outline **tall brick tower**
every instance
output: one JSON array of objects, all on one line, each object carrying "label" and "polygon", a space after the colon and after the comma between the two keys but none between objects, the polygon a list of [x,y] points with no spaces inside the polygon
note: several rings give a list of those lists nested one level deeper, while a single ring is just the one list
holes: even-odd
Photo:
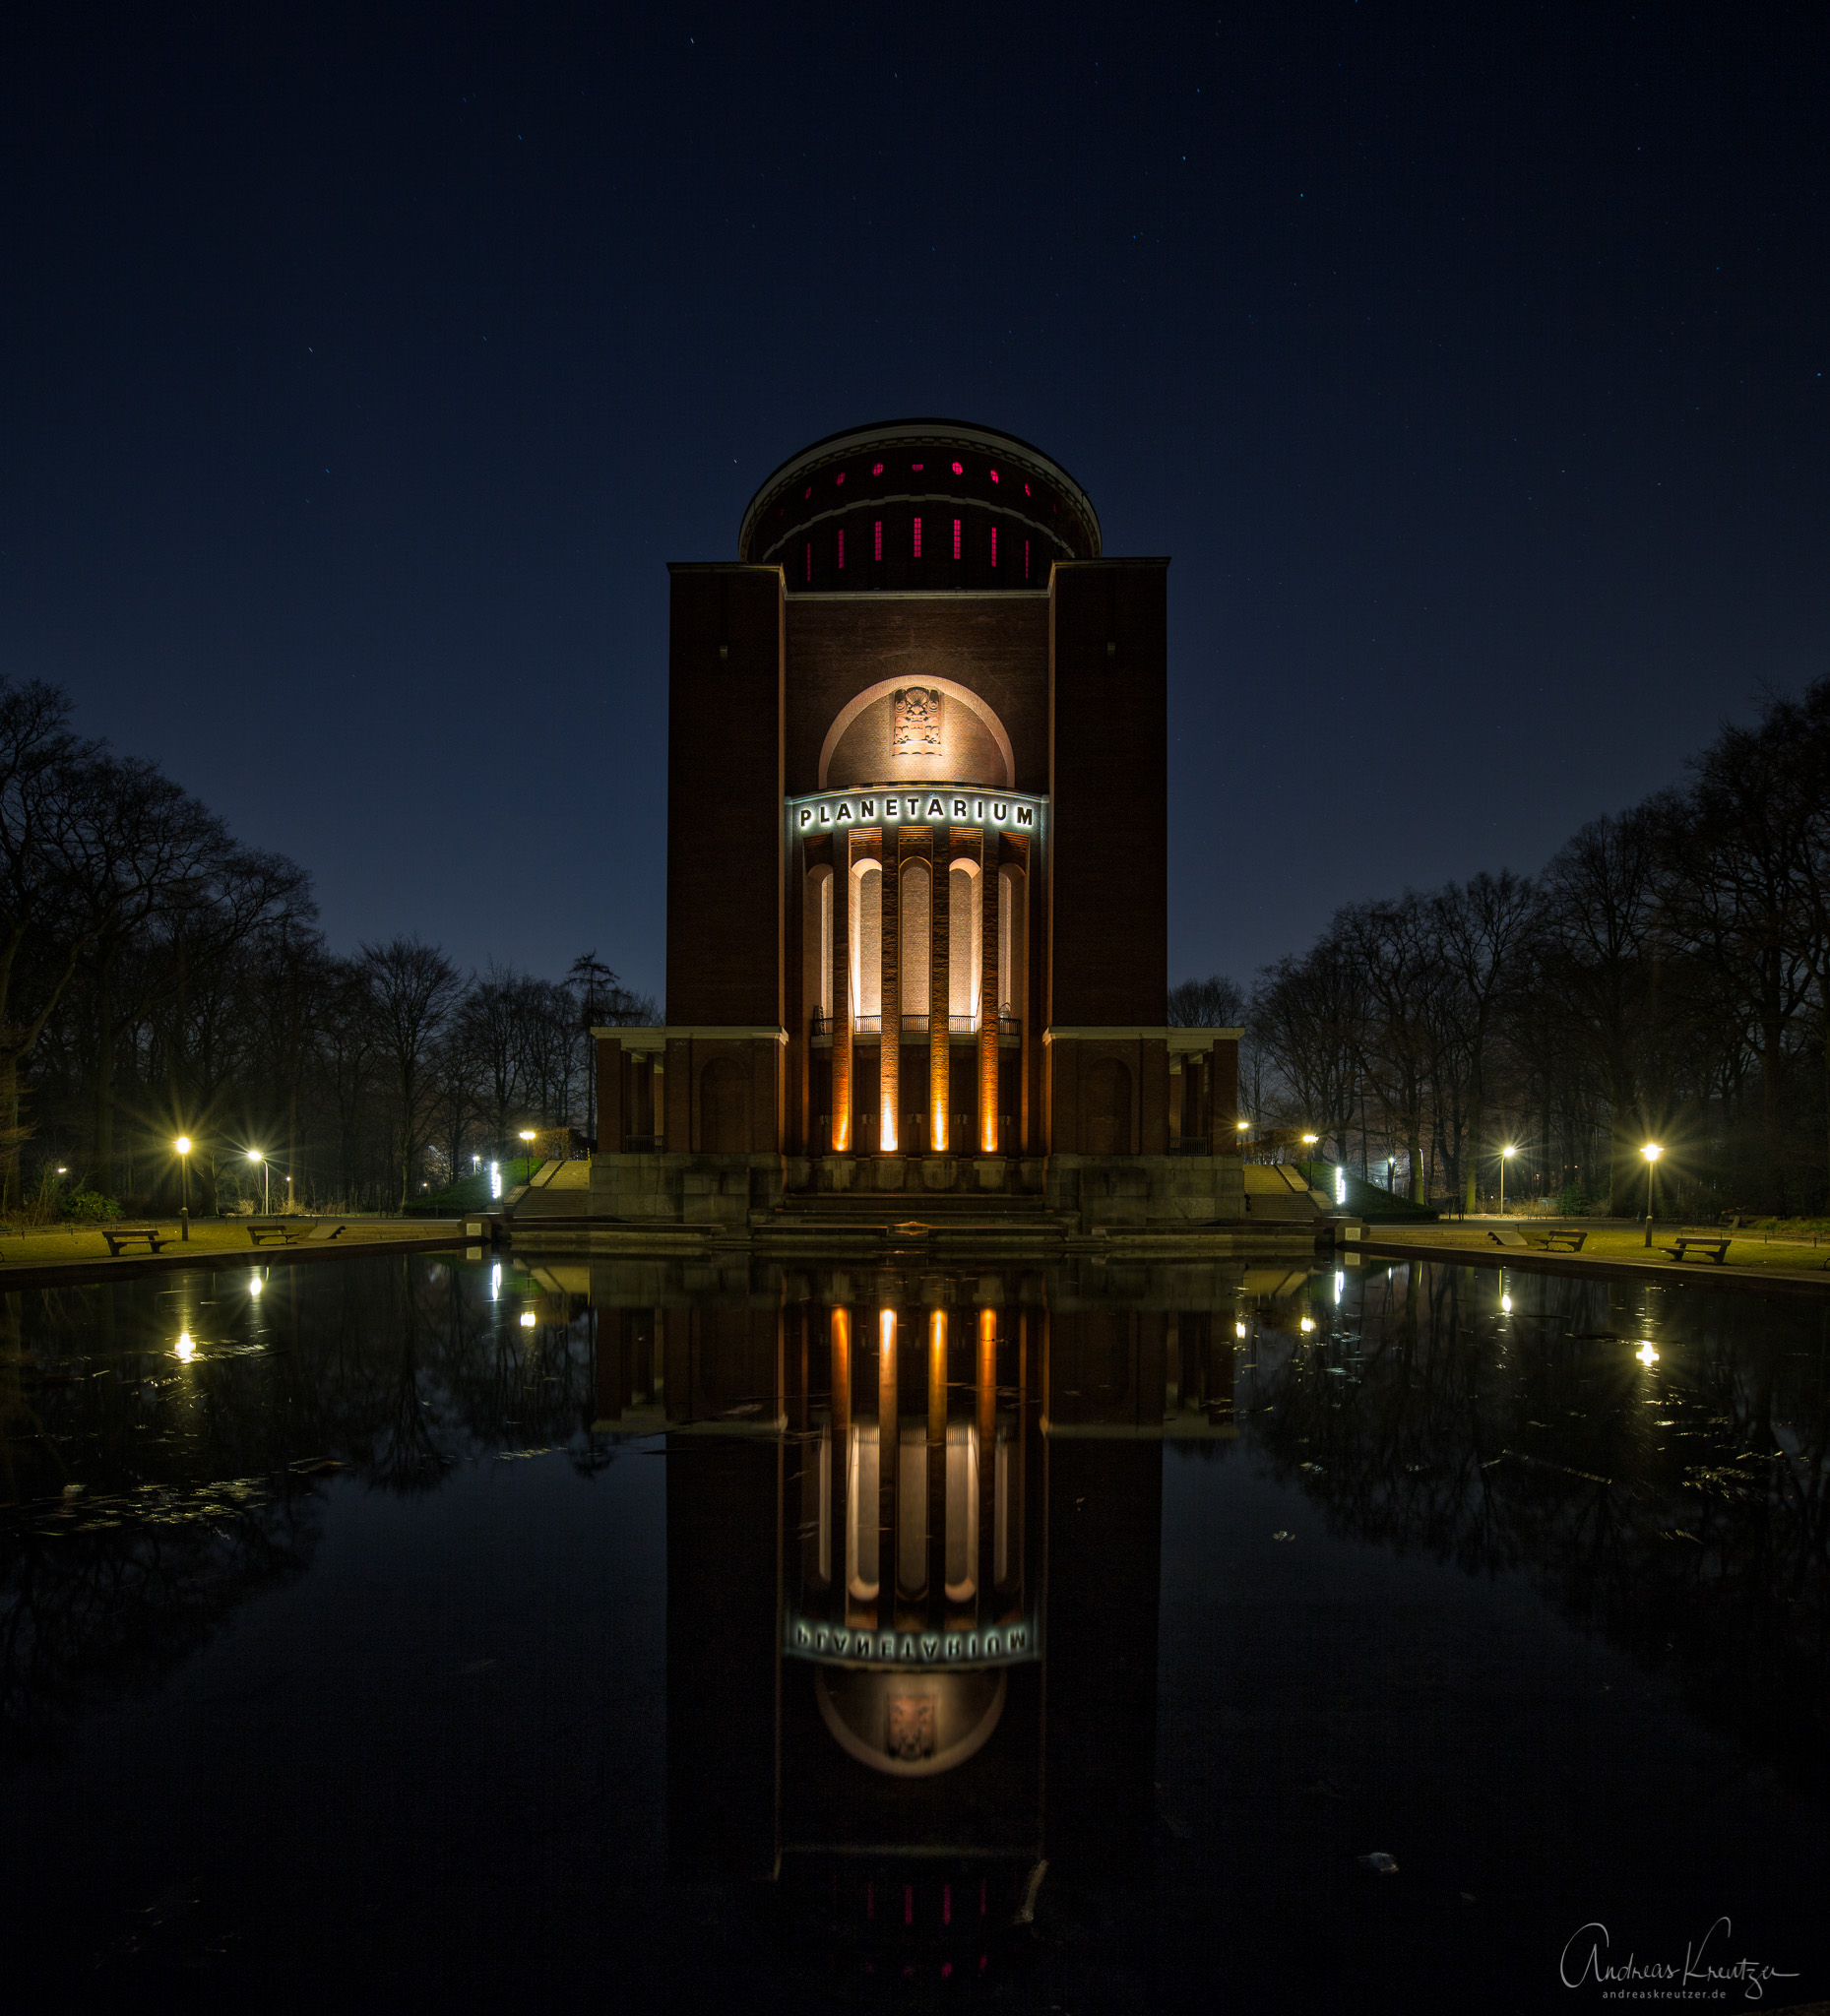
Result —
[{"label": "tall brick tower", "polygon": [[1016,437],[958,421],[911,420],[851,430],[806,448],[772,474],[745,512],[735,560],[671,566],[666,1025],[659,1030],[599,1032],[599,1134],[593,1206],[618,1217],[741,1222],[807,1196],[915,1193],[1121,1218],[1232,1216],[1211,1158],[1232,1148],[1236,1033],[1167,1030],[1167,559],[1105,557],[1092,501],[1057,462]]}]

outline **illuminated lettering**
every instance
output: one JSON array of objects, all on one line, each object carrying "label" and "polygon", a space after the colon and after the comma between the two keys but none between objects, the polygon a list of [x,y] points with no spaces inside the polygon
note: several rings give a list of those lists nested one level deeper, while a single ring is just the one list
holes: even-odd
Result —
[{"label": "illuminated lettering", "polygon": [[915,1656],[915,1640],[910,1636],[905,1635],[901,1640],[897,1649],[897,1655],[900,1660],[912,1662]]},{"label": "illuminated lettering", "polygon": [[962,1636],[957,1633],[950,1633],[945,1636],[943,1647],[944,1657],[948,1660],[956,1660],[960,1658],[963,1645]]},{"label": "illuminated lettering", "polygon": [[1040,828],[1044,799],[1025,799],[1015,794],[1005,799],[967,795],[927,796],[894,793],[861,795],[855,798],[837,790],[786,801],[794,830],[805,835],[810,829],[843,827],[853,823],[895,825],[910,822],[944,824],[1033,832]]},{"label": "illuminated lettering", "polygon": [[795,1643],[803,1649],[810,1648],[813,1641],[813,1635],[809,1626],[802,1620],[795,1625]]},{"label": "illuminated lettering", "polygon": [[926,1633],[919,1639],[922,1660],[931,1662],[937,1656],[940,1645],[939,1635],[935,1633]]}]

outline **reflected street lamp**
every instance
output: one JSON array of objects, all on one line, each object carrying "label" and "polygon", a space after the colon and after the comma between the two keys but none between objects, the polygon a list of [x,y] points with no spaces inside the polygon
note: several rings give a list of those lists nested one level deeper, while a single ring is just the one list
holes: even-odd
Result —
[{"label": "reflected street lamp", "polygon": [[192,1149],[192,1140],[186,1135],[180,1135],[175,1140],[174,1147],[181,1164],[180,1241],[188,1241],[189,1233],[188,1177],[189,1157]]},{"label": "reflected street lamp", "polygon": [[1652,1243],[1654,1187],[1654,1170],[1662,1150],[1658,1143],[1646,1143],[1641,1151],[1647,1165],[1647,1210],[1643,1244],[1648,1250]]},{"label": "reflected street lamp", "polygon": [[1507,1145],[1500,1148],[1499,1178],[1499,1215],[1505,1216],[1505,1174],[1507,1161],[1517,1153],[1516,1146]]},{"label": "reflected street lamp", "polygon": [[270,1166],[265,1159],[263,1151],[251,1148],[246,1152],[247,1160],[260,1166],[263,1178],[263,1215],[271,1215],[270,1178]]}]

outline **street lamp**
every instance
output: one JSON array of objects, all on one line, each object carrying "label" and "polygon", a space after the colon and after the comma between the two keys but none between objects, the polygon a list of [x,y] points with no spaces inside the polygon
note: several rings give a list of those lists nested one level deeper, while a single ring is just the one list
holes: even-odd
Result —
[{"label": "street lamp", "polygon": [[1500,1148],[1499,1180],[1499,1215],[1505,1216],[1505,1198],[1504,1194],[1506,1162],[1517,1153],[1516,1146],[1507,1145]]},{"label": "street lamp", "polygon": [[188,1241],[189,1232],[188,1182],[188,1161],[192,1148],[192,1142],[189,1136],[181,1135],[175,1139],[174,1147],[181,1161],[181,1191],[180,1235],[181,1241]]},{"label": "street lamp", "polygon": [[248,1160],[260,1166],[263,1178],[263,1215],[270,1215],[270,1183],[269,1166],[262,1151],[252,1148],[245,1152]]},{"label": "street lamp", "polygon": [[1652,1243],[1654,1185],[1654,1170],[1662,1150],[1658,1143],[1647,1143],[1642,1148],[1641,1152],[1647,1163],[1647,1211],[1643,1245],[1649,1249]]}]

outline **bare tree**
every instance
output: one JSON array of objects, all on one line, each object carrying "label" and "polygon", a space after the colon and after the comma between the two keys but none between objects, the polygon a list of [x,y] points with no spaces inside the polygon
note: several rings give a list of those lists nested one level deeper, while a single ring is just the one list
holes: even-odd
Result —
[{"label": "bare tree", "polygon": [[437,1039],[462,990],[457,969],[442,951],[413,937],[397,937],[384,943],[362,945],[362,968],[373,1002],[381,1049],[391,1067],[396,1095],[401,1175],[400,1203],[408,1203],[425,1117],[429,1061]]}]

